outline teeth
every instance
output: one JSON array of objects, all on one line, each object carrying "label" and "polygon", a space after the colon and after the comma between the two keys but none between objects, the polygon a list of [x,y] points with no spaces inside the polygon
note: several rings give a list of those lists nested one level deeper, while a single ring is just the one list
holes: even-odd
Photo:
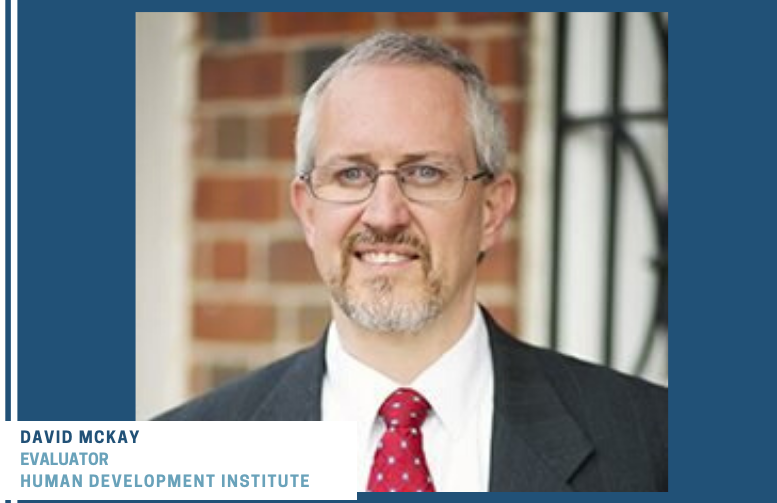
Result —
[{"label": "teeth", "polygon": [[393,253],[364,253],[362,256],[362,260],[369,263],[381,265],[382,264],[393,264],[401,262],[410,260],[409,256]]}]

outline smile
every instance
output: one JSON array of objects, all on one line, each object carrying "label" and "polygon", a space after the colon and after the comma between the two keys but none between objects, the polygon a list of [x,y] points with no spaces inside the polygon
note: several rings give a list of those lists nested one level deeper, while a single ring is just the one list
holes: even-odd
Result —
[{"label": "smile", "polygon": [[416,255],[411,255],[389,252],[357,252],[356,255],[358,259],[366,263],[376,265],[391,265],[404,263],[412,261],[419,257]]}]

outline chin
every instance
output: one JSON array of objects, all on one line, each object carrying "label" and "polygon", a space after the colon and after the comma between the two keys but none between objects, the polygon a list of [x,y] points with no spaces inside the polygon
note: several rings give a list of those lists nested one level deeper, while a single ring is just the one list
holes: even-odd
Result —
[{"label": "chin", "polygon": [[[427,291],[421,287],[411,288],[395,288],[390,281],[357,288],[333,289],[333,298],[345,315],[356,324],[367,331],[379,333],[418,333],[431,321],[438,317],[442,310],[441,296],[429,295]],[[419,295],[423,290],[424,294]]]},{"label": "chin", "polygon": [[379,302],[369,301],[364,302],[354,301],[341,306],[346,315],[355,323],[367,331],[378,333],[419,333],[434,319],[439,315],[441,308],[433,301],[414,303],[416,302],[389,302],[383,301]]}]

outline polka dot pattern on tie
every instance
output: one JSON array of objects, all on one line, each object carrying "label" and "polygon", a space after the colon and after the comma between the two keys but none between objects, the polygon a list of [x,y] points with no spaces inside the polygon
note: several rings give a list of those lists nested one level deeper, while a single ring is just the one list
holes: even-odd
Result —
[{"label": "polka dot pattern on tie", "polygon": [[431,408],[426,399],[413,389],[401,388],[392,393],[381,406],[379,414],[387,427],[377,447],[368,485],[368,491],[377,492],[434,492],[435,488],[428,467],[423,449],[423,439],[421,427]]}]

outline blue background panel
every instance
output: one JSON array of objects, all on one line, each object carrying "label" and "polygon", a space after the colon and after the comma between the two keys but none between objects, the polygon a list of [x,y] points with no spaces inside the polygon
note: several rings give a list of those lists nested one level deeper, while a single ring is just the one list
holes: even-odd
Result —
[{"label": "blue background panel", "polygon": [[134,162],[134,10],[107,8],[106,2],[18,2],[18,416],[20,420],[134,420],[135,385]]}]

